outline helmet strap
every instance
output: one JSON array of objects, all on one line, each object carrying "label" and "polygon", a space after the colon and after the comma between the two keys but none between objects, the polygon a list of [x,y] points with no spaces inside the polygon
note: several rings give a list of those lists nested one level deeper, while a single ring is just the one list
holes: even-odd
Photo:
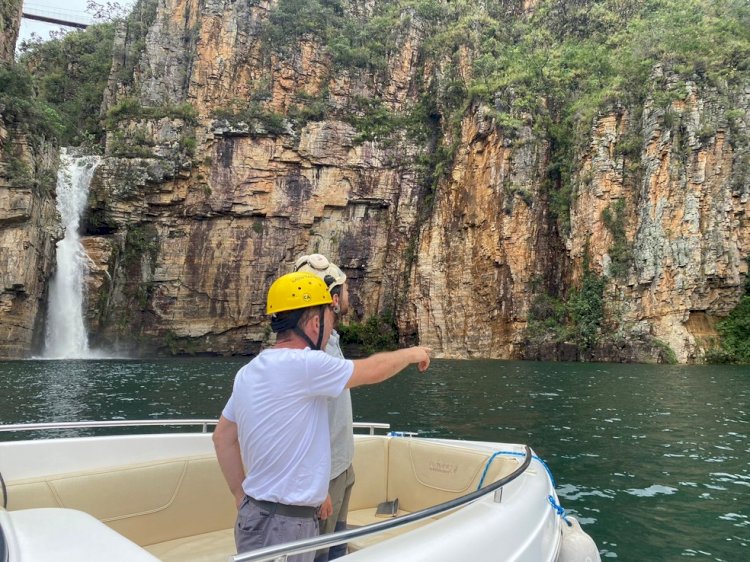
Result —
[{"label": "helmet strap", "polygon": [[321,350],[322,343],[324,330],[324,320],[325,312],[324,307],[321,307],[319,313],[319,328],[317,340],[317,344],[313,343],[313,342],[305,332],[297,325],[293,329],[293,331],[308,343],[308,344],[312,350]]},{"label": "helmet strap", "polygon": [[293,329],[294,332],[303,339],[304,339],[311,349],[317,349],[312,341],[307,335],[299,326],[295,326]]},{"label": "helmet strap", "polygon": [[318,335],[317,344],[314,350],[321,350],[322,343],[325,324],[325,320],[324,319],[325,315],[325,311],[324,307],[321,307],[319,313],[319,331]]}]

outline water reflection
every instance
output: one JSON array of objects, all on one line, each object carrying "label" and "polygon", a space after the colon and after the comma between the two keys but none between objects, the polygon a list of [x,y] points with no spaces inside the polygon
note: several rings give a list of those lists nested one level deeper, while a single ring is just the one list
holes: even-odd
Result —
[{"label": "water reflection", "polygon": [[[89,401],[89,393],[93,385],[88,374],[88,366],[85,361],[52,361],[48,362],[52,369],[39,369],[39,387],[35,398],[38,402],[47,419],[51,421],[64,421],[80,419],[83,412],[83,405]],[[62,431],[63,434],[73,436],[75,432]]]}]

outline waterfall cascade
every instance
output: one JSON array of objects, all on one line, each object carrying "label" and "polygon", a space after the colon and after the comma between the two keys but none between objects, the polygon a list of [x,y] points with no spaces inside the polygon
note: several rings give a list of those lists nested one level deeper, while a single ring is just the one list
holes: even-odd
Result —
[{"label": "waterfall cascade", "polygon": [[64,147],[61,151],[61,161],[57,179],[57,206],[65,232],[63,239],[56,244],[57,268],[49,290],[44,354],[46,358],[68,359],[73,358],[92,358],[95,354],[89,350],[88,339],[83,316],[84,288],[84,279],[87,269],[88,258],[81,244],[79,231],[80,219],[86,204],[91,179],[96,168],[100,162],[100,156],[76,156]]}]

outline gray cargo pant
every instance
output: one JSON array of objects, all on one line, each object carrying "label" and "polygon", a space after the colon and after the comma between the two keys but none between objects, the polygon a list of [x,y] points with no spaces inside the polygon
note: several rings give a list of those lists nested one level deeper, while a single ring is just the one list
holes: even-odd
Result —
[{"label": "gray cargo pant", "polygon": [[[318,524],[317,517],[297,517],[278,514],[262,508],[256,505],[246,496],[240,506],[235,527],[235,541],[238,553],[243,553],[265,547],[316,536],[318,535]],[[287,562],[312,562],[316,552],[311,552],[289,557]]]},{"label": "gray cargo pant", "polygon": [[[332,502],[333,514],[325,520],[320,521],[320,535],[347,530],[348,509],[351,491],[355,481],[354,467],[350,465],[346,470],[329,482],[329,492]],[[347,544],[341,544],[325,549],[317,551],[314,562],[325,562],[347,555]]]}]

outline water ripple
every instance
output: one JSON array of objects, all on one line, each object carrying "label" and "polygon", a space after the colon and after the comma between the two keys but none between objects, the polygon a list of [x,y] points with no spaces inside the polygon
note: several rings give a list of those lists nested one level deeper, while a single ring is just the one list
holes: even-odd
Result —
[{"label": "water ripple", "polygon": [[653,497],[659,495],[670,495],[675,494],[678,490],[669,486],[657,485],[653,485],[643,489],[630,489],[624,490],[625,493],[639,497]]}]

